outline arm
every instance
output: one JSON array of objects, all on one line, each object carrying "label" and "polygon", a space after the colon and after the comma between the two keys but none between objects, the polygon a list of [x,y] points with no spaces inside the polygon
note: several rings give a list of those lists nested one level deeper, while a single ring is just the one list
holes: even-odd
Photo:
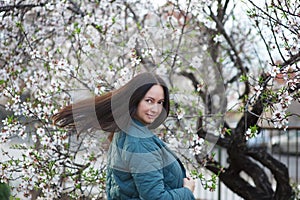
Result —
[{"label": "arm", "polygon": [[141,199],[150,200],[162,200],[160,199],[169,200],[193,200],[195,199],[191,190],[185,187],[178,188],[167,190],[164,186],[163,176],[161,172],[159,171],[153,171],[153,172],[134,174],[133,173],[133,177]]},{"label": "arm", "polygon": [[[165,187],[165,178],[163,173],[163,169],[165,161],[165,154],[163,158],[162,151],[159,149],[151,149],[151,145],[144,145],[140,143],[136,143],[129,146],[131,154],[128,158],[128,163],[137,189],[140,195],[140,199],[151,200],[174,200],[193,200],[195,199],[191,190],[186,187],[182,185],[177,188],[170,189]],[[186,179],[185,183],[189,185],[193,185],[188,181]],[[172,162],[177,162],[175,158]],[[179,176],[178,178],[183,178],[183,176]]]}]

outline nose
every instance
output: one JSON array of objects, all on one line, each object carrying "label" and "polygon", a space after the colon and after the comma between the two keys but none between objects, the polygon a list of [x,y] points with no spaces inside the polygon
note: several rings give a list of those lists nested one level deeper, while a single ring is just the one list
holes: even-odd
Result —
[{"label": "nose", "polygon": [[157,113],[159,112],[159,107],[160,105],[155,103],[155,104],[152,105],[150,109],[151,112],[156,114]]}]

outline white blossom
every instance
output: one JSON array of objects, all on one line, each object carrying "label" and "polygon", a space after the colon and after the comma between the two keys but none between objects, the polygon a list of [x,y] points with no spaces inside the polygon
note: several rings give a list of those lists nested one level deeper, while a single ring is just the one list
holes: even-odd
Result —
[{"label": "white blossom", "polygon": [[213,38],[214,42],[219,43],[217,42],[222,42],[223,40],[223,39],[222,35],[217,35]]},{"label": "white blossom", "polygon": [[281,72],[280,71],[280,67],[276,66],[273,66],[271,70],[270,74],[272,77],[276,77],[278,73],[279,75]]},{"label": "white blossom", "polygon": [[202,145],[204,143],[204,139],[200,137],[195,134],[194,134],[193,138],[194,144],[198,145]]},{"label": "white blossom", "polygon": [[180,120],[184,117],[185,113],[184,109],[180,108],[179,107],[176,111],[176,115],[178,120]]},{"label": "white blossom", "polygon": [[254,89],[256,96],[259,96],[260,95],[262,90],[263,90],[263,87],[262,87],[258,85],[257,84],[254,88]]},{"label": "white blossom", "polygon": [[299,84],[300,83],[299,79],[293,78],[295,79],[290,79],[287,81],[287,85],[291,90],[295,90],[297,88],[297,84]]},{"label": "white blossom", "polygon": [[252,138],[257,136],[258,130],[253,131],[251,128],[248,128],[245,134],[245,139],[248,140]]},{"label": "white blossom", "polygon": [[202,148],[203,147],[198,145],[196,146],[195,147],[190,149],[190,153],[195,156],[196,155],[197,155],[201,154]]},{"label": "white blossom", "polygon": [[191,63],[192,67],[193,67],[197,69],[200,68],[201,64],[202,66],[202,60],[199,56],[195,56],[195,58],[194,56]]},{"label": "white blossom", "polygon": [[41,57],[40,52],[36,50],[34,50],[30,52],[31,57],[32,59],[39,58]]},{"label": "white blossom", "polygon": [[277,110],[274,111],[272,116],[272,120],[274,124],[274,127],[277,128],[284,128],[286,129],[288,125],[288,119],[285,112],[286,109],[282,108],[279,104],[277,107]]},{"label": "white blossom", "polygon": [[131,57],[131,66],[133,67],[140,64],[141,60],[141,58],[137,56],[133,56],[135,57]]}]

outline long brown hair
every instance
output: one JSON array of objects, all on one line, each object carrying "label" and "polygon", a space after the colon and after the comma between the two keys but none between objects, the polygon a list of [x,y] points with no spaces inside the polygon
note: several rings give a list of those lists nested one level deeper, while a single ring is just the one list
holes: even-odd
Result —
[{"label": "long brown hair", "polygon": [[161,77],[152,73],[146,72],[137,75],[126,84],[117,90],[111,91],[103,95],[83,100],[77,103],[72,104],[62,108],[59,112],[52,116],[53,123],[59,127],[77,128],[80,132],[91,128],[100,129],[112,133],[116,131],[123,130],[129,125],[130,121],[134,116],[138,105],[150,88],[154,85],[162,85],[164,92],[164,96],[163,111],[160,115],[148,128],[156,128],[165,120],[169,113],[169,91],[165,83]]}]

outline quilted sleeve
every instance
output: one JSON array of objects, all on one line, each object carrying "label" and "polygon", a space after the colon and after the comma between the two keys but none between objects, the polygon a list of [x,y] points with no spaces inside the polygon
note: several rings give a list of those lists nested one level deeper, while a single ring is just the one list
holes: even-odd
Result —
[{"label": "quilted sleeve", "polygon": [[131,173],[135,183],[137,189],[140,196],[140,199],[147,200],[193,200],[195,199],[193,194],[188,188],[182,187],[171,189],[166,189],[164,182],[163,167],[171,162],[177,162],[176,159],[171,160],[165,156],[167,156],[162,149],[156,147],[151,144],[145,144],[137,142],[132,144],[128,146],[129,148],[125,151],[127,152],[125,156]]}]

